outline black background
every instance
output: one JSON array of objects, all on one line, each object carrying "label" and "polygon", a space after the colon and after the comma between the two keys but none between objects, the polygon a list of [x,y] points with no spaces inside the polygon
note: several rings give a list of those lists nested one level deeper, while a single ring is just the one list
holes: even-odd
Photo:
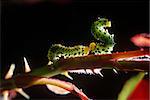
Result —
[{"label": "black background", "polygon": [[[50,45],[56,43],[60,43],[64,45],[71,46],[79,44],[87,45],[94,40],[90,32],[90,27],[92,23],[98,16],[102,17],[106,17],[112,21],[112,26],[110,29],[111,33],[115,34],[115,42],[117,43],[113,51],[122,51],[135,50],[140,48],[133,45],[130,41],[131,37],[138,33],[148,33],[149,29],[148,25],[149,21],[148,1],[144,0],[139,1],[129,0],[109,0],[72,0],[65,0],[69,2],[61,3],[58,1],[56,2],[48,1],[29,4],[30,3],[20,3],[9,1],[5,1],[2,5],[2,39],[1,43],[2,51],[2,62],[1,66],[2,70],[2,74],[3,78],[9,67],[11,63],[15,63],[17,67],[15,73],[19,73],[23,72],[23,57],[25,56],[29,62],[29,63],[32,68],[36,68],[41,66],[47,64],[47,52]],[[123,72],[119,72],[119,74],[114,74],[113,70],[103,70],[104,78],[103,78],[98,75],[81,75],[71,74],[74,80],[72,81],[60,75],[55,77],[60,79],[70,81],[75,84],[85,92],[90,98],[97,99],[116,99],[119,92],[123,84],[128,78],[136,73],[131,73],[126,74]],[[71,94],[64,96],[56,95],[47,90],[45,86],[34,86],[25,90],[31,97],[33,99],[43,99],[41,98],[50,99],[68,99],[77,98]],[[16,99],[24,99],[22,96],[18,95]]]}]

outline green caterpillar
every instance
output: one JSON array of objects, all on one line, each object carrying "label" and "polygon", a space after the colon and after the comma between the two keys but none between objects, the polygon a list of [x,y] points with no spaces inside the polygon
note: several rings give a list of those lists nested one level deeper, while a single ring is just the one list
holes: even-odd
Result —
[{"label": "green caterpillar", "polygon": [[84,56],[89,54],[89,47],[87,46],[78,45],[73,47],[66,47],[60,44],[55,44],[51,46],[48,52],[48,59],[53,61],[57,60],[61,57],[67,58],[74,57]]},{"label": "green caterpillar", "polygon": [[96,54],[94,55],[99,54],[107,54],[112,52],[110,51],[112,51],[115,44],[114,41],[114,35],[110,35],[108,31],[107,27],[111,27],[111,22],[104,18],[98,18],[98,20],[93,23],[91,28],[92,34],[94,37],[98,42],[95,43],[93,42],[89,44],[91,45],[87,46],[79,45],[72,47],[67,47],[60,44],[55,44],[51,46],[48,52],[48,57],[49,61],[53,62],[57,61],[60,57],[68,58],[73,57],[85,56],[89,54],[90,52]]},{"label": "green caterpillar", "polygon": [[103,18],[98,18],[98,20],[93,23],[91,27],[91,32],[94,37],[98,42],[99,40],[98,44],[96,41],[95,49],[93,49],[92,48],[91,53],[98,54],[107,54],[111,53],[112,50],[113,52],[113,48],[115,44],[114,39],[114,34],[111,35],[108,31],[107,27],[111,27],[111,21],[107,20],[109,19]]}]

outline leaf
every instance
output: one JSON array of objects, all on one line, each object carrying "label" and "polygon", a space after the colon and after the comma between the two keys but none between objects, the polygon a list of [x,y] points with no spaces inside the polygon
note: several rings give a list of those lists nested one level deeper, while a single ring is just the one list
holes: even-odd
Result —
[{"label": "leaf", "polygon": [[133,92],[136,87],[140,82],[143,78],[145,74],[144,72],[141,72],[137,75],[132,77],[128,80],[127,80],[122,89],[119,95],[118,96],[118,100],[127,100],[127,99],[132,92]]},{"label": "leaf", "polygon": [[46,85],[48,89],[56,94],[65,95],[70,93],[70,92],[64,89],[57,86],[51,85]]},{"label": "leaf", "polygon": [[149,80],[144,79],[140,81],[140,82],[136,87],[133,92],[129,95],[128,100],[138,100],[136,99],[141,100],[149,100]]}]

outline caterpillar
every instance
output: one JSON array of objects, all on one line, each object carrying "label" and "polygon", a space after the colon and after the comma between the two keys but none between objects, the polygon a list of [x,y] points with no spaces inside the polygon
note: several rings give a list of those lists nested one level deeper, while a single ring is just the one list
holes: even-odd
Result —
[{"label": "caterpillar", "polygon": [[92,53],[96,55],[99,54],[104,54],[111,53],[111,51],[112,51],[115,44],[114,41],[114,35],[109,34],[108,29],[105,28],[110,27],[111,27],[111,21],[107,21],[109,20],[105,18],[98,18],[98,20],[93,23],[91,27],[91,30],[92,34],[94,37],[98,42],[94,43],[96,42],[89,43],[91,44],[88,46],[78,45],[71,47],[67,47],[60,44],[55,44],[51,46],[48,52],[48,57],[49,61],[53,62],[57,61],[60,57],[68,58],[72,57],[76,57],[85,56],[89,54],[90,53]]},{"label": "caterpillar", "polygon": [[48,59],[53,61],[57,60],[61,57],[67,58],[74,57],[85,56],[89,54],[89,47],[87,46],[79,45],[72,47],[67,47],[60,44],[55,44],[51,46],[48,52]]},{"label": "caterpillar", "polygon": [[[90,54],[88,53],[92,53],[96,55],[99,54],[104,54],[111,53],[115,44],[114,41],[114,35],[110,35],[108,31],[107,27],[111,27],[111,22],[104,18],[98,18],[98,20],[93,23],[91,27],[91,30],[92,34],[94,37],[98,42],[94,43],[96,42],[89,43],[91,44],[88,46],[78,45],[71,47],[67,47],[60,44],[56,44],[52,45],[48,51],[48,55],[49,62],[48,64],[50,65],[54,63],[62,57],[65,59],[67,58],[74,57],[86,56]],[[96,74],[100,74],[103,78],[103,76],[100,71],[102,70],[100,69],[94,69],[93,71],[90,69],[82,70],[82,69],[80,70],[74,71],[72,72],[79,73]],[[58,88],[54,87],[51,85],[47,85],[48,89],[49,89],[55,93],[59,94],[63,94],[59,92],[58,93]],[[74,79],[67,73],[73,71],[65,71],[60,74],[64,75],[72,80]],[[66,94],[65,92],[64,94]]]},{"label": "caterpillar", "polygon": [[114,38],[114,34],[111,35],[108,31],[108,29],[106,28],[111,27],[111,21],[107,20],[109,19],[103,18],[98,17],[98,20],[93,23],[91,27],[91,32],[94,37],[98,42],[94,43],[97,45],[95,45],[95,49],[92,49],[91,52],[92,53],[96,54],[94,55],[99,54],[108,54],[112,52],[113,50],[114,44],[115,46]]}]

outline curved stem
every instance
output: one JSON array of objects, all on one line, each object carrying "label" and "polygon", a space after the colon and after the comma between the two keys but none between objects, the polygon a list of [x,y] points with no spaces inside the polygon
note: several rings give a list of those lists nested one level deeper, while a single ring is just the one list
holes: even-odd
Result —
[{"label": "curved stem", "polygon": [[[149,55],[149,50],[147,49],[143,49],[145,50],[140,50],[124,52],[110,54],[100,55],[91,55],[80,57],[71,58],[65,59],[61,59],[56,63],[53,65],[49,66],[47,65],[38,69],[35,69],[34,71],[20,75],[15,76],[9,79],[1,81],[1,91],[3,90],[7,90],[17,88],[26,88],[33,85],[33,81],[34,83],[37,79],[36,80],[35,76],[40,77],[51,77],[60,74],[65,71],[70,70],[82,69],[86,69],[103,68],[114,67],[120,70],[131,71],[148,71],[149,69],[149,61],[117,61],[117,59],[126,58],[137,56]],[[22,81],[22,80],[26,80],[27,81]]]}]

